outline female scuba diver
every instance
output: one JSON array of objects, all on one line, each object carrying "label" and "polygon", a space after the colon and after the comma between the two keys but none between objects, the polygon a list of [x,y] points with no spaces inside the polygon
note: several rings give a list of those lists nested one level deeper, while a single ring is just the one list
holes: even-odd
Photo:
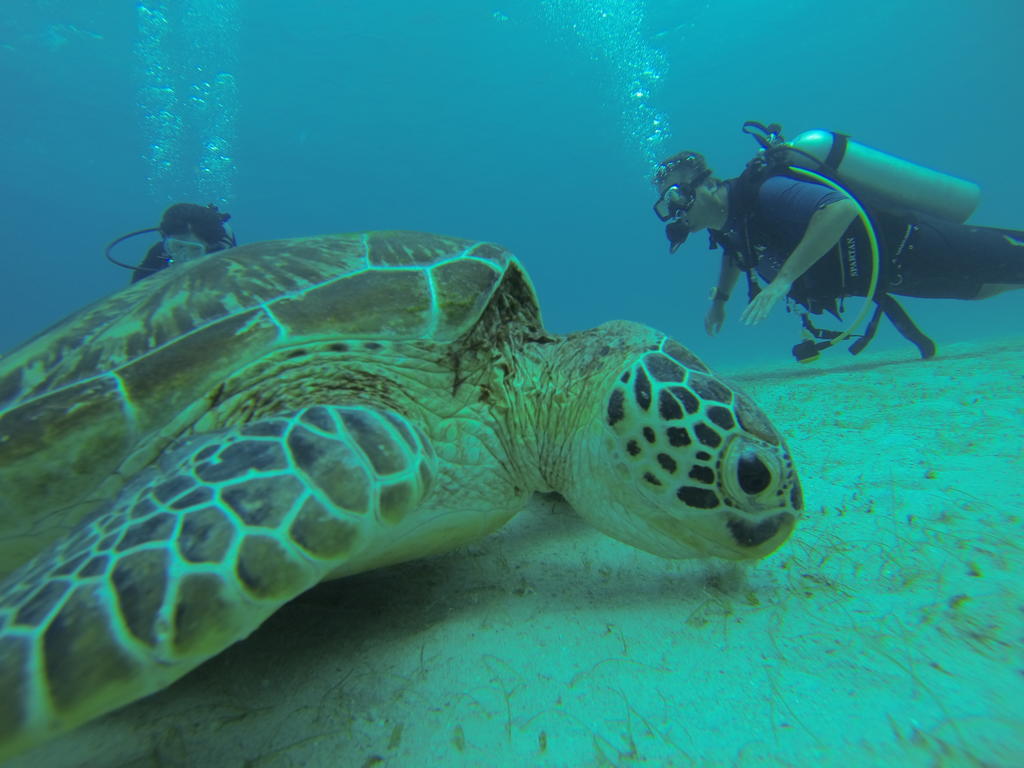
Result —
[{"label": "female scuba diver", "polygon": [[[203,255],[237,246],[233,231],[226,223],[232,215],[222,212],[212,203],[206,206],[190,203],[177,203],[166,209],[157,228],[149,228],[130,233],[114,240],[106,247],[106,257],[115,264],[133,270],[131,284],[177,263],[188,261]],[[111,256],[111,249],[126,239],[150,232],[159,232],[162,240],[150,247],[142,261],[134,266],[118,261]]]}]

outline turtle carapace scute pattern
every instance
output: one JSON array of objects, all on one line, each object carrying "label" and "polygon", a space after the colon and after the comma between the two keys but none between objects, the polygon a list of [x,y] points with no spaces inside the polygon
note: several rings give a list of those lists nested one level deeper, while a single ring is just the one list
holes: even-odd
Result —
[{"label": "turtle carapace scute pattern", "polygon": [[321,581],[454,549],[498,529],[537,492],[558,492],[595,527],[630,545],[667,557],[760,558],[777,549],[789,535],[803,506],[799,482],[783,438],[751,399],[725,384],[679,343],[644,325],[619,321],[564,336],[545,331],[532,283],[518,259],[496,244],[414,232],[371,232],[253,243],[162,271],[70,316],[0,359],[0,685],[0,760],[167,685],[251,632],[281,605]]}]

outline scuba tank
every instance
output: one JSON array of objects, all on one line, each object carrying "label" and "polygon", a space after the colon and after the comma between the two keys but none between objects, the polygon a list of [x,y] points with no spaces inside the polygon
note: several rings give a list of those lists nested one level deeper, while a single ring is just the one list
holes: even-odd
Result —
[{"label": "scuba tank", "polygon": [[851,140],[844,134],[818,130],[806,131],[791,141],[783,139],[781,125],[746,121],[742,130],[757,141],[762,149],[748,164],[740,179],[748,179],[747,187],[776,172],[782,171],[794,177],[818,183],[848,195],[856,207],[869,239],[871,260],[869,284],[864,305],[852,323],[842,333],[815,329],[804,312],[804,328],[813,336],[792,348],[799,363],[817,359],[820,352],[849,337],[867,316],[871,303],[878,305],[866,331],[850,348],[851,354],[858,354],[874,335],[880,315],[884,312],[904,337],[916,345],[924,358],[935,355],[935,345],[913,323],[901,306],[878,285],[881,255],[873,223],[860,200],[894,214],[916,211],[962,224],[976,209],[980,196],[980,187],[972,182],[926,168]]},{"label": "scuba tank", "polygon": [[981,189],[975,183],[919,165],[852,140],[844,134],[821,130],[809,130],[782,145],[786,147],[785,162],[790,165],[831,174],[856,196],[885,210],[898,214],[913,210],[962,224],[973,212],[979,203]]}]

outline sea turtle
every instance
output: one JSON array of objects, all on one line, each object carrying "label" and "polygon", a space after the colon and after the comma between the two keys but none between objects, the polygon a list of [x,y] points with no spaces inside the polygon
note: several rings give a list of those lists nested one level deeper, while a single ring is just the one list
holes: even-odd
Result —
[{"label": "sea turtle", "polygon": [[87,307],[0,360],[0,644],[0,758],[160,688],[253,631],[279,606],[318,582],[455,548],[498,528],[524,506],[533,491],[556,491],[596,527],[619,540],[664,557],[758,558],[774,550],[789,536],[802,505],[799,483],[783,440],[751,399],[725,385],[680,344],[645,326],[619,321],[563,337],[544,330],[534,290],[519,260],[498,245],[419,233],[377,232],[255,243],[176,266]]}]

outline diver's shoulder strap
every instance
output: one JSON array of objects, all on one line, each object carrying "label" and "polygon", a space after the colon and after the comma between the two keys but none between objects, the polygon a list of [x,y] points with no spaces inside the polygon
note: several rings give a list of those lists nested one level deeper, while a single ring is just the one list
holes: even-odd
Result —
[{"label": "diver's shoulder strap", "polygon": [[773,176],[778,175],[784,168],[773,164],[768,164],[761,157],[756,157],[747,164],[742,173],[736,178],[729,180],[730,186],[730,206],[736,205],[736,212],[730,211],[730,215],[737,215],[744,218],[749,217],[753,209],[756,198],[762,184]]},{"label": "diver's shoulder strap", "polygon": [[730,227],[722,230],[709,229],[709,248],[713,250],[721,247],[726,254],[731,256],[738,267],[748,273],[756,266],[757,259],[753,256],[750,237],[750,221],[754,201],[761,183],[769,176],[759,177],[749,164],[740,176],[725,181],[728,186],[729,216]]}]

